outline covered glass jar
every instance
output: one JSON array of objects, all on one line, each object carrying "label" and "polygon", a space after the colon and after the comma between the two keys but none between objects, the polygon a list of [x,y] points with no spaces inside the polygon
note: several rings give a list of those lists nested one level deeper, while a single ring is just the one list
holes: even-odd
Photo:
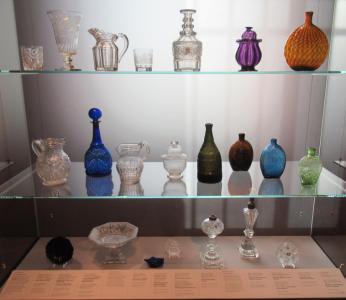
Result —
[{"label": "covered glass jar", "polygon": [[186,167],[187,161],[187,156],[186,154],[182,152],[182,148],[178,141],[172,141],[169,146],[168,149],[168,153],[163,155],[162,156],[164,167],[165,169],[168,173],[168,177],[171,179],[177,179],[175,180],[182,178],[183,176],[182,174]]},{"label": "covered glass jar", "polygon": [[260,49],[259,44],[263,40],[257,38],[256,32],[252,30],[252,27],[246,27],[246,31],[242,35],[241,39],[236,42],[240,44],[236,53],[236,59],[238,63],[241,67],[241,71],[256,71],[255,66],[258,65],[262,57],[262,54]]}]

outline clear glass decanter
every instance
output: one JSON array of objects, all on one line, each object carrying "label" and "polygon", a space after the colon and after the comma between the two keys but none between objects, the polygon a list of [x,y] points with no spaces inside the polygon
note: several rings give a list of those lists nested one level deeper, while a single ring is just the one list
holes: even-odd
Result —
[{"label": "clear glass decanter", "polygon": [[209,239],[206,247],[206,251],[200,254],[201,261],[204,267],[208,269],[220,269],[224,267],[222,256],[218,253],[216,244],[215,243],[215,238],[222,233],[224,229],[224,225],[222,221],[214,215],[211,215],[210,217],[204,220],[201,224],[201,228],[203,232],[207,235]]},{"label": "clear glass decanter", "polygon": [[200,71],[201,65],[202,43],[196,39],[196,32],[193,31],[193,20],[192,15],[197,11],[192,9],[184,9],[179,11],[184,15],[182,28],[184,29],[180,33],[180,37],[177,41],[173,42],[174,69],[176,71]]},{"label": "clear glass decanter", "polygon": [[246,227],[244,231],[245,236],[241,244],[238,249],[241,255],[244,259],[256,259],[259,257],[259,253],[253,242],[254,231],[253,229],[256,221],[259,214],[257,209],[255,207],[254,199],[250,199],[250,200],[247,207],[243,209],[243,212],[245,220]]}]

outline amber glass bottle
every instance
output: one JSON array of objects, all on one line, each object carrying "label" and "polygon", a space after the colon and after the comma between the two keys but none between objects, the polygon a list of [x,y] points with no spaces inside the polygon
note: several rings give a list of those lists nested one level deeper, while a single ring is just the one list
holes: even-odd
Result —
[{"label": "amber glass bottle", "polygon": [[197,166],[197,174],[199,182],[208,183],[216,183],[222,181],[222,162],[220,153],[214,141],[212,130],[213,124],[207,123],[206,126],[206,130],[203,144],[200,150],[198,155]]}]

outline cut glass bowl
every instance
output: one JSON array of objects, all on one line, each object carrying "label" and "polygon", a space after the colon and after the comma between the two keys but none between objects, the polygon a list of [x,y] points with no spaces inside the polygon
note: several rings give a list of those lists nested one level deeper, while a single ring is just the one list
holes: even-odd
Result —
[{"label": "cut glass bowl", "polygon": [[105,264],[123,264],[127,263],[126,256],[121,252],[120,248],[130,241],[136,238],[138,231],[137,227],[127,222],[110,222],[93,228],[89,235],[89,239],[99,245],[104,247],[108,249],[105,254],[103,262]]},{"label": "cut glass bowl", "polygon": [[89,235],[89,239],[93,241],[97,244],[104,247],[109,248],[119,248],[123,246],[130,241],[137,237],[138,229],[137,227],[127,222],[110,222],[93,228]]}]

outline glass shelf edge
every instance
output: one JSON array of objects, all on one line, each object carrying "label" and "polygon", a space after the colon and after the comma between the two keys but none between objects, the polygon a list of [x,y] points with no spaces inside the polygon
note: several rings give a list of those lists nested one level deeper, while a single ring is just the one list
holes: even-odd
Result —
[{"label": "glass shelf edge", "polygon": [[23,75],[29,75],[52,74],[67,74],[80,75],[84,74],[89,75],[144,75],[148,76],[151,75],[175,75],[182,76],[191,75],[195,76],[200,75],[307,75],[318,76],[341,75],[346,75],[346,70],[333,70],[325,71],[327,70],[315,71],[293,71],[287,70],[275,71],[262,71],[250,72],[228,71],[212,71],[190,72],[183,72],[167,71],[163,70],[148,72],[124,71],[118,71],[104,72],[91,70],[73,71],[55,70],[33,71],[9,70],[0,70],[0,74],[5,75],[10,75],[14,74]]},{"label": "glass shelf edge", "polygon": [[217,196],[218,195],[212,196],[149,196],[151,195],[145,196],[70,196],[68,197],[64,196],[60,197],[56,196],[52,197],[36,196],[16,196],[0,195],[0,201],[8,199],[18,200],[35,199],[47,199],[76,200],[74,201],[83,200],[88,200],[111,199],[117,200],[120,199],[127,199],[131,200],[142,199],[160,199],[164,200],[183,199],[211,199],[209,200],[218,199],[247,199],[251,198],[258,199],[276,199],[299,198],[346,198],[346,194],[344,195],[233,195],[225,196],[227,195]]}]

